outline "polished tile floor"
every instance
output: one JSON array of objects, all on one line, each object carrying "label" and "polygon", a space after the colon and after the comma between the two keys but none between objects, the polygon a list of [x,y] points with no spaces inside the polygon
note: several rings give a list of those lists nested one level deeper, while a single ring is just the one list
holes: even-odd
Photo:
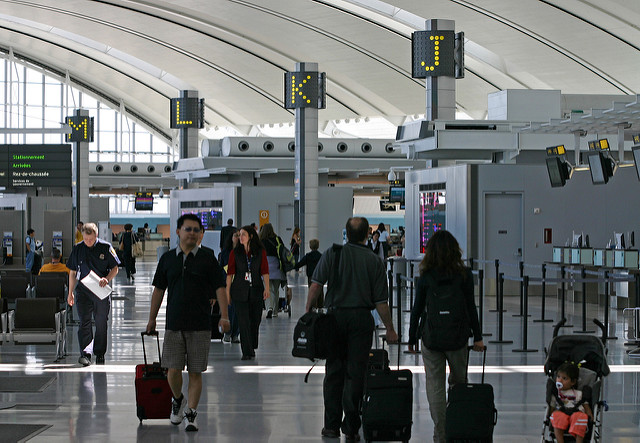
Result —
[{"label": "polished tile floor", "polygon": [[[29,424],[46,424],[52,426],[30,440],[34,442],[162,442],[169,441],[282,442],[323,441],[320,435],[323,419],[322,394],[323,366],[315,368],[306,385],[303,380],[310,363],[291,357],[292,332],[297,318],[302,314],[306,295],[306,277],[297,274],[289,281],[294,287],[293,315],[262,320],[256,361],[242,362],[239,344],[211,343],[209,369],[204,375],[204,390],[198,412],[199,432],[188,434],[180,427],[170,425],[167,420],[149,420],[140,425],[135,413],[134,366],[142,360],[140,333],[147,323],[155,263],[139,263],[135,284],[127,284],[123,271],[116,279],[109,333],[109,348],[106,365],[83,368],[77,364],[78,354],[75,325],[69,328],[69,356],[56,365],[53,346],[17,346],[6,344],[0,347],[0,376],[31,374],[50,375],[56,378],[42,393],[0,393],[0,404],[16,404],[11,408],[0,410],[0,423]],[[513,345],[489,345],[486,381],[494,386],[499,415],[495,433],[495,442],[539,442],[544,410],[544,348],[552,338],[551,323],[530,323],[527,347],[539,350],[532,353],[516,353],[511,350],[521,347],[521,320],[510,315],[518,310],[517,298],[507,298],[504,336],[515,341]],[[609,362],[614,372],[606,379],[605,396],[610,409],[604,416],[604,443],[640,442],[640,359],[630,359],[625,352],[622,313],[613,311],[611,318],[620,339],[609,341]],[[414,371],[413,442],[431,442],[432,428],[424,387],[424,375],[419,357],[401,352],[401,365]],[[570,321],[579,327],[581,306],[569,303],[567,309]],[[481,361],[477,353],[471,361],[470,380],[478,383]],[[485,330],[496,336],[496,313],[485,313]],[[540,297],[532,297],[530,311],[534,319],[540,316]],[[589,304],[589,316],[603,318],[602,308]],[[556,299],[548,303],[547,316],[557,317]],[[397,361],[398,346],[391,347],[391,362]],[[406,336],[408,313],[403,314],[403,329]],[[159,327],[164,324],[164,306],[159,317]],[[571,328],[565,328],[562,333],[572,333]]]}]

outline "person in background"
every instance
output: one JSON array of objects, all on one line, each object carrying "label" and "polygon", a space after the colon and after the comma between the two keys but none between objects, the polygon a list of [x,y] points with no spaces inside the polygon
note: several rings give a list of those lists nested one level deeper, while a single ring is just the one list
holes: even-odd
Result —
[{"label": "person in background", "polygon": [[386,229],[385,225],[381,222],[378,226],[378,231],[380,234],[379,242],[380,241],[383,247],[383,261],[389,254],[390,247],[389,240],[389,233]]},{"label": "person in background", "polygon": [[296,226],[294,229],[290,242],[290,250],[294,257],[296,262],[299,260],[300,248],[301,239],[300,232],[301,232],[300,228]]},{"label": "person in background", "polygon": [[250,226],[243,226],[239,232],[239,244],[230,252],[226,281],[226,290],[227,298],[233,302],[237,313],[240,331],[240,338],[242,353],[242,360],[249,360],[255,358],[255,351],[258,346],[259,330],[262,314],[263,302],[269,298],[269,268],[266,252],[255,230]]},{"label": "person in background", "polygon": [[227,225],[221,228],[220,237],[219,247],[221,252],[222,251],[227,241],[227,238],[231,237],[233,233],[237,232],[238,230],[233,224],[233,219],[229,218],[227,221]]},{"label": "person in background", "polygon": [[39,274],[50,272],[64,272],[69,274],[69,268],[65,265],[61,263],[61,251],[56,248],[52,248],[51,257],[51,263],[43,265],[39,272]]},{"label": "person in background", "polygon": [[[218,260],[220,265],[225,271],[225,277],[231,251],[237,247],[239,243],[239,231],[235,228],[236,230],[231,236],[227,237],[226,241],[219,255]],[[235,306],[229,299],[229,307],[228,307],[230,323],[230,331],[223,336],[223,342],[228,343],[230,342],[235,343],[240,343],[239,334],[239,326]]]},{"label": "person in background", "polygon": [[[94,223],[86,223],[83,227],[83,241],[74,246],[66,265],[69,269],[68,302],[69,306],[76,304],[80,323],[78,330],[78,341],[81,354],[78,362],[84,366],[90,366],[93,353],[96,357],[96,364],[104,364],[107,347],[107,332],[108,320],[111,304],[111,296],[101,299],[97,296],[82,283],[82,279],[93,271],[99,278],[99,285],[103,287],[109,284],[117,275],[119,262],[116,252],[111,243],[97,238],[98,228]],[[95,336],[92,325],[95,321]]]},{"label": "person in background", "polygon": [[[311,287],[312,282],[311,278],[322,255],[318,250],[319,248],[319,239],[313,239],[309,241],[310,252],[306,254],[296,263],[295,268],[297,270],[306,265],[306,274],[308,278],[308,287]],[[321,288],[321,292],[318,296],[315,305],[311,308],[322,308],[324,303],[324,297],[323,288]]]},{"label": "person in background", "polygon": [[384,253],[382,244],[379,240],[380,236],[380,234],[378,230],[374,231],[372,237],[368,242],[368,246],[384,263]]},{"label": "person in background", "polygon": [[[166,313],[166,329],[164,339],[162,357],[163,366],[168,368],[167,379],[173,395],[170,416],[170,424],[177,425],[184,422],[186,432],[198,431],[197,410],[202,390],[203,379],[202,373],[207,369],[211,334],[211,307],[217,297],[221,315],[218,326],[224,332],[229,330],[228,305],[225,289],[224,274],[212,250],[198,246],[203,228],[201,220],[194,214],[183,214],[177,221],[178,246],[161,255],[153,280],[153,289],[149,319],[146,329],[148,333],[156,331],[156,319],[167,288],[168,294]],[[186,364],[189,376],[187,400],[182,393],[183,379],[182,373]]]},{"label": "person in background", "polygon": [[132,251],[133,243],[138,241],[136,234],[132,232],[133,226],[130,222],[124,225],[124,232],[120,233],[119,250],[122,251],[122,256],[128,280],[134,280],[135,268],[135,257],[133,257]]},{"label": "person in background", "polygon": [[75,239],[74,244],[77,244],[83,241],[82,229],[84,224],[82,221],[78,221],[75,234]]},{"label": "person in background", "polygon": [[337,324],[336,336],[339,344],[337,355],[327,357],[323,388],[324,406],[324,426],[320,435],[329,438],[340,438],[340,429],[345,434],[347,443],[360,440],[359,430],[361,425],[360,404],[362,399],[368,358],[372,343],[374,327],[374,322],[370,310],[376,309],[386,327],[386,338],[389,343],[397,343],[398,337],[393,324],[388,304],[387,278],[383,264],[366,245],[369,224],[365,217],[354,217],[347,220],[346,227],[348,242],[338,250],[332,247],[325,251],[313,274],[306,305],[306,312],[310,311],[321,291],[324,284],[329,282],[325,305],[335,317]]},{"label": "person in background", "polygon": [[261,227],[259,237],[265,249],[267,258],[269,273],[269,283],[270,297],[267,303],[267,311],[266,318],[278,317],[279,290],[281,282],[287,278],[280,269],[280,261],[278,253],[278,243],[283,244],[282,239],[275,233],[271,223],[266,223]]},{"label": "person in background", "polygon": [[25,263],[26,271],[31,271],[34,263],[36,247],[35,233],[34,229],[29,228],[27,231],[27,236],[25,240],[26,250],[26,258]]}]

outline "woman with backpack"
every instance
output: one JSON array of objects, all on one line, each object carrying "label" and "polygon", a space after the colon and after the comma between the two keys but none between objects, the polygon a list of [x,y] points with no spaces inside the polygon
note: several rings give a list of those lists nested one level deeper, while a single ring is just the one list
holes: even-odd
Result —
[{"label": "woman with backpack", "polygon": [[419,266],[420,276],[417,287],[415,303],[411,312],[409,336],[409,350],[415,353],[417,340],[422,339],[422,354],[426,376],[426,390],[431,416],[434,423],[434,431],[433,442],[438,443],[445,443],[446,385],[446,363],[450,368],[449,387],[457,383],[466,383],[468,351],[467,349],[469,337],[473,335],[473,350],[481,352],[484,348],[474,297],[474,286],[471,270],[463,265],[461,248],[454,236],[446,230],[439,230],[427,242],[424,257]]},{"label": "woman with backpack", "polygon": [[279,290],[282,280],[286,281],[286,277],[281,270],[281,265],[278,250],[278,246],[284,243],[282,240],[275,232],[271,223],[266,223],[260,228],[259,239],[265,247],[269,269],[269,284],[270,296],[266,303],[267,312],[266,317],[268,319],[278,316],[279,296]]}]

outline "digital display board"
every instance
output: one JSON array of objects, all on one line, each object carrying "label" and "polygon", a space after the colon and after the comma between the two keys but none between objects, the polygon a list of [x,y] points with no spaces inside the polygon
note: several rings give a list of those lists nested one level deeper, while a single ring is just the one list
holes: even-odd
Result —
[{"label": "digital display board", "polygon": [[405,188],[403,187],[395,186],[391,186],[389,192],[389,201],[391,202],[395,202],[404,203],[405,199]]},{"label": "digital display board", "polygon": [[83,116],[69,116],[65,118],[65,123],[70,126],[72,132],[65,134],[65,142],[94,142],[94,121],[93,117]]},{"label": "digital display board", "polygon": [[71,145],[0,145],[0,186],[7,189],[18,188],[43,187],[71,187],[72,170],[71,165]]},{"label": "digital display board", "polygon": [[455,76],[455,35],[454,31],[446,31],[417,31],[412,34],[412,78],[424,78],[434,76]]},{"label": "digital display board", "polygon": [[144,210],[149,211],[153,210],[153,196],[151,192],[136,192],[135,197],[135,210]]},{"label": "digital display board", "polygon": [[326,86],[326,78],[325,73],[311,72],[286,72],[284,79],[284,105],[285,109],[308,108],[324,109],[326,106],[325,94]]},{"label": "digital display board", "polygon": [[170,128],[174,129],[187,128],[204,128],[204,99],[192,98],[172,98],[170,105]]}]

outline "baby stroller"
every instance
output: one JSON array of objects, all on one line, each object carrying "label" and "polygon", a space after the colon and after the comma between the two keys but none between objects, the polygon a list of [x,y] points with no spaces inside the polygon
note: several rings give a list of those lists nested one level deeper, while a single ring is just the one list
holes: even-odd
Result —
[{"label": "baby stroller", "polygon": [[[580,364],[577,389],[582,390],[588,385],[591,389],[591,397],[587,398],[588,389],[584,394],[592,410],[594,420],[589,422],[589,428],[584,438],[584,442],[601,442],[602,428],[602,415],[608,408],[603,398],[604,379],[610,372],[606,359],[607,355],[606,340],[590,335],[558,335],[559,330],[566,322],[565,318],[555,326],[552,339],[548,349],[545,348],[546,358],[544,369],[547,376],[546,397],[547,404],[542,433],[541,443],[556,441],[554,430],[551,424],[550,417],[555,408],[553,395],[555,384],[556,371],[563,362],[570,361]],[[564,442],[575,442],[575,437],[565,432],[564,437]],[[605,332],[604,325],[595,318],[594,323],[601,328],[604,338]]]}]

